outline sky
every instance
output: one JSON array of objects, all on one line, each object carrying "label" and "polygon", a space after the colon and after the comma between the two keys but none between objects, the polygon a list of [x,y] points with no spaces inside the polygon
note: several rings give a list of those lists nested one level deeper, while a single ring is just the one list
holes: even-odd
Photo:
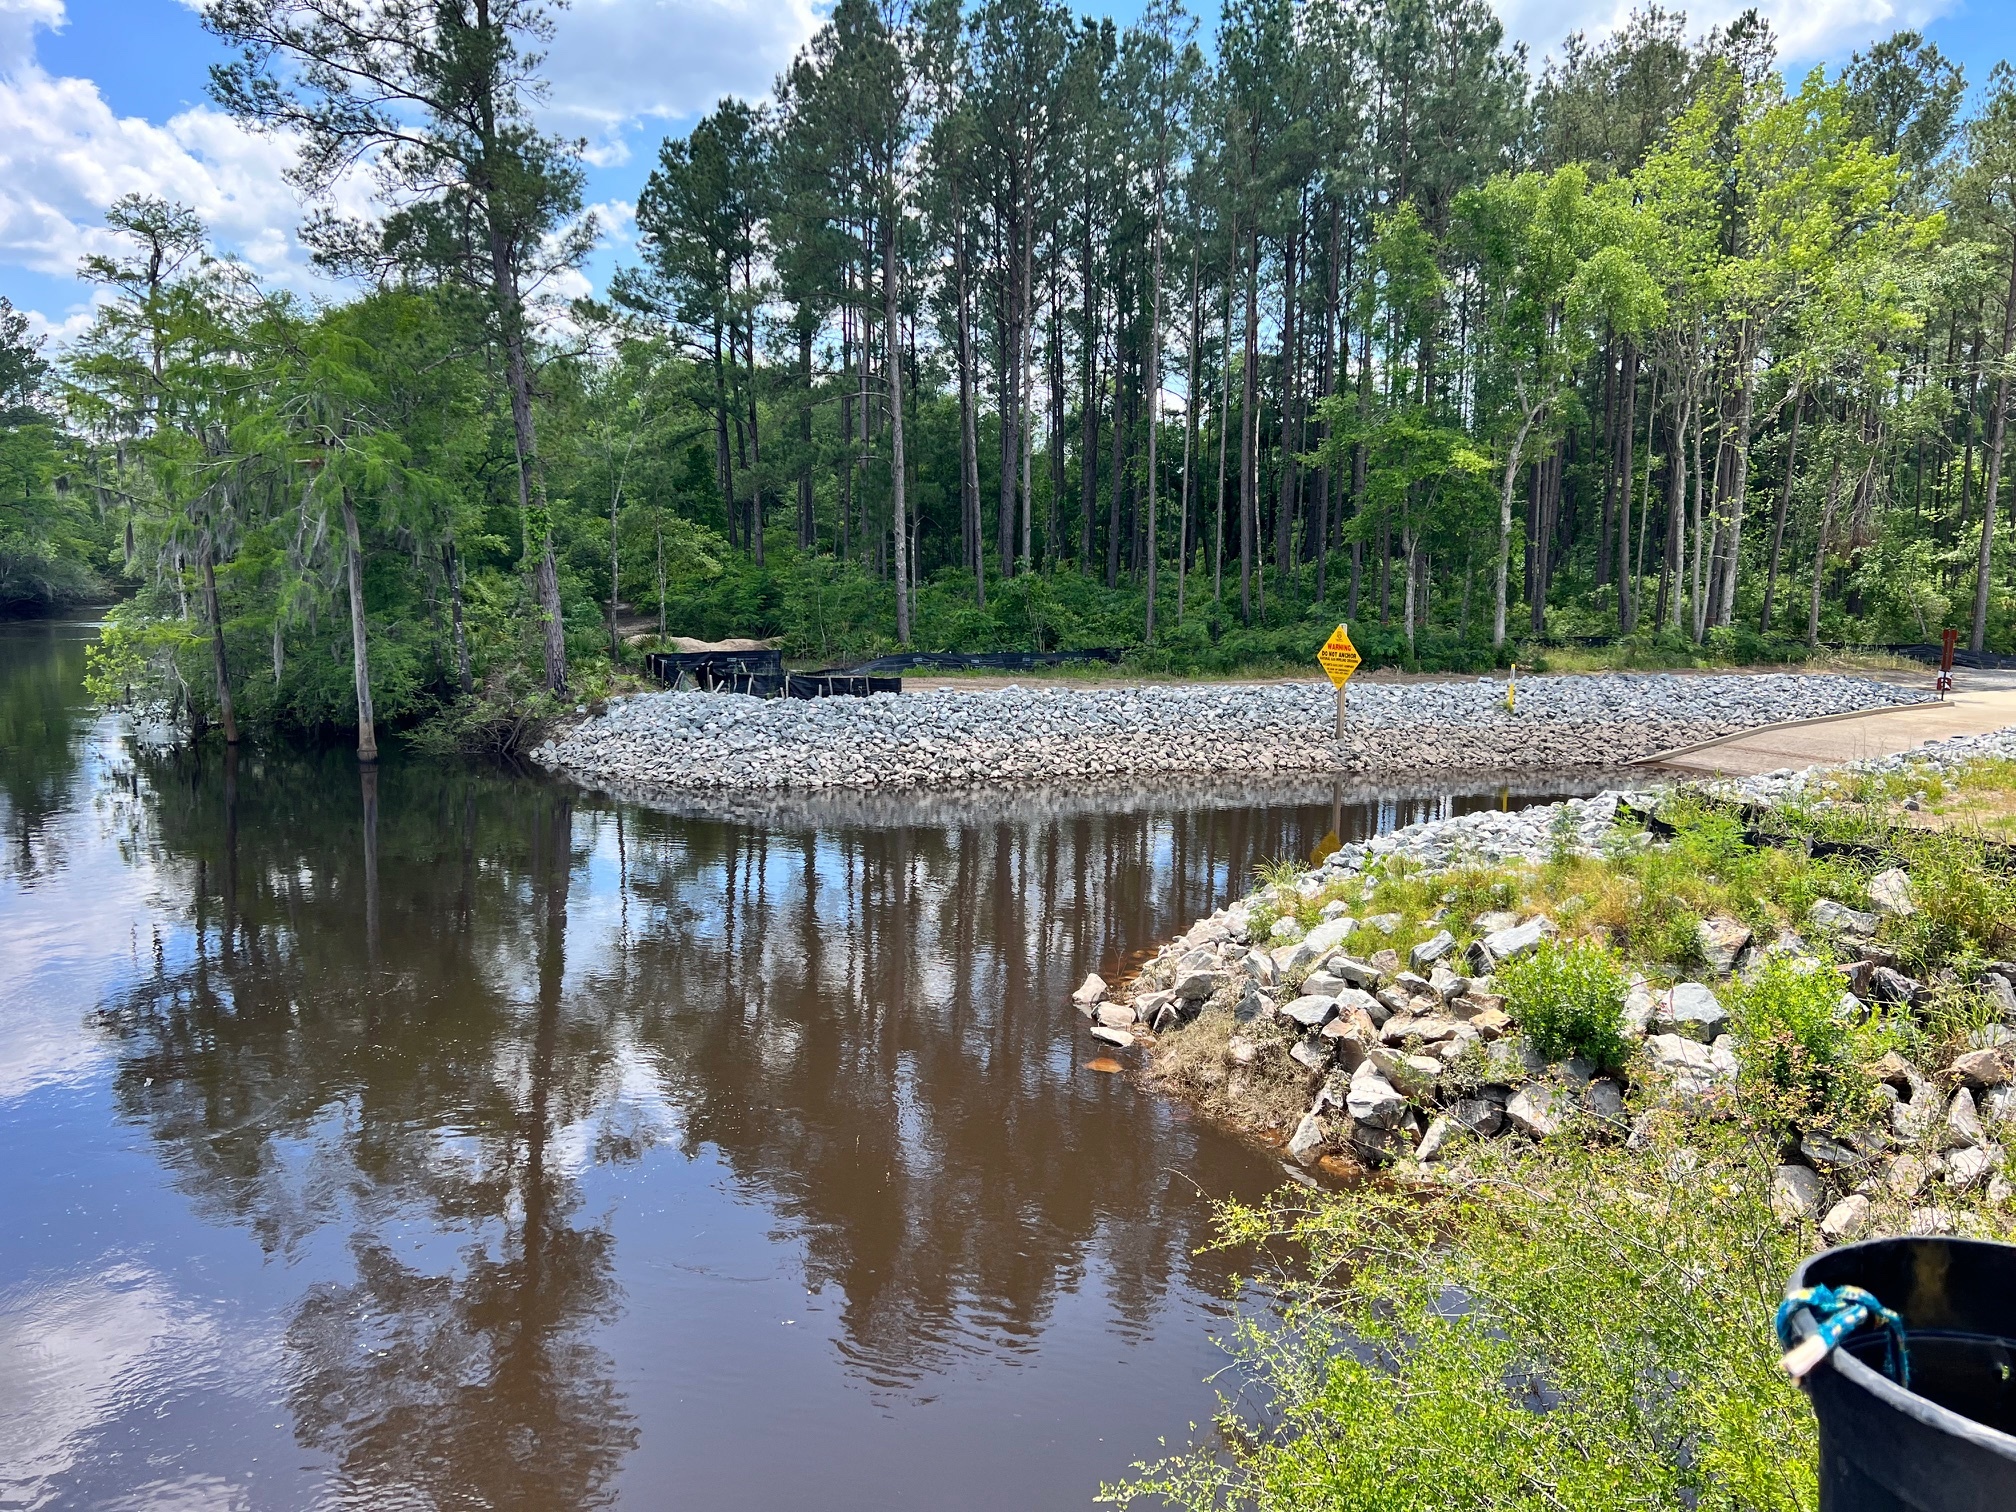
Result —
[{"label": "sky", "polygon": [[[285,179],[287,144],[243,130],[207,99],[207,69],[224,55],[184,0],[0,0],[0,291],[58,342],[88,321],[90,290],[74,276],[79,258],[114,245],[102,222],[106,206],[128,191],[154,194],[190,205],[205,219],[219,248],[240,257],[270,285],[322,296],[333,288],[313,270],[295,235],[304,209]],[[665,135],[681,133],[723,94],[759,97],[819,22],[824,0],[575,0],[559,13],[547,58],[546,127],[588,140],[587,196],[605,233],[581,284],[599,286],[629,255],[631,208]],[[2016,57],[2016,6],[2008,0],[1760,0],[1782,40],[1781,61],[1793,72],[1845,61],[1857,48],[1904,26],[1919,26],[1979,84],[1997,60]],[[1539,58],[1575,28],[1598,35],[1629,11],[1631,0],[1494,0],[1510,34]],[[1688,12],[1697,32],[1739,11],[1737,0],[1699,0]],[[1078,1],[1076,10],[1130,20],[1139,0]],[[1191,0],[1210,30],[1214,0]]]}]

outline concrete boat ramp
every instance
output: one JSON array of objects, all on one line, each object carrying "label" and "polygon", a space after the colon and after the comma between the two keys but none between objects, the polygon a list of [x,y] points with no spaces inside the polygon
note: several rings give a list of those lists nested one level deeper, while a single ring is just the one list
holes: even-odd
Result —
[{"label": "concrete boat ramp", "polygon": [[2016,724],[2016,671],[1955,671],[1955,690],[1942,701],[1773,725],[1644,758],[1641,764],[1692,776],[1750,776],[1786,768],[1833,765],[1906,752],[1930,741],[1988,732]]}]

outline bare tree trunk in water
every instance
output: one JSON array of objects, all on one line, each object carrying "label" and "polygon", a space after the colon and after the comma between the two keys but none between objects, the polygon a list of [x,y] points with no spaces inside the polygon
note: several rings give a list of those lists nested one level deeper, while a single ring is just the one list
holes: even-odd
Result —
[{"label": "bare tree trunk in water", "polygon": [[380,928],[378,846],[378,769],[374,761],[360,764],[360,787],[365,870],[366,965],[375,972],[379,962]]},{"label": "bare tree trunk in water", "polygon": [[214,542],[212,526],[206,520],[199,539],[199,563],[213,655],[213,667],[219,711],[219,720],[227,745],[236,745],[240,738],[235,719],[214,569]]},{"label": "bare tree trunk in water", "polygon": [[371,691],[366,618],[362,581],[361,538],[353,501],[346,487],[339,497],[345,537],[346,572],[353,644],[353,666],[358,726],[358,756],[361,761],[374,762],[378,756]]}]

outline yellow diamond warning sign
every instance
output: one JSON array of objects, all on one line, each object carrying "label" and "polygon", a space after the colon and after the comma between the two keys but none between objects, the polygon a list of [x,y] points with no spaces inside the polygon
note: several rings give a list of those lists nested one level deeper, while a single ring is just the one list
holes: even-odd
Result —
[{"label": "yellow diamond warning sign", "polygon": [[1317,660],[1334,685],[1340,688],[1346,684],[1361,663],[1362,658],[1353,645],[1346,627],[1340,624],[1332,634],[1318,654]]}]

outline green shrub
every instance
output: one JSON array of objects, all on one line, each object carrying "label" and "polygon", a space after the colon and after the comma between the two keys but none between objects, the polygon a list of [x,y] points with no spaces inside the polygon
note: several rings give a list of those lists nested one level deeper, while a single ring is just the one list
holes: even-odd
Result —
[{"label": "green shrub", "polygon": [[1787,1126],[1851,1121],[1867,1111],[1873,1088],[1861,1066],[1862,1052],[1856,1025],[1843,1010],[1844,983],[1835,971],[1775,955],[1752,982],[1732,982],[1721,992],[1738,1042],[1744,1107],[1750,1115],[1766,1123]]},{"label": "green shrub", "polygon": [[1494,980],[1506,998],[1508,1012],[1519,1023],[1536,1050],[1551,1061],[1581,1055],[1607,1069],[1623,1065],[1631,1049],[1622,1032],[1622,1010],[1629,983],[1622,960],[1613,950],[1595,941],[1584,939],[1565,942],[1543,941],[1532,955],[1510,962],[1497,971]]},{"label": "green shrub", "polygon": [[1685,1165],[1674,1133],[1655,1123],[1645,1149],[1560,1143],[1515,1154],[1501,1144],[1482,1144],[1459,1192],[1439,1197],[1369,1188],[1318,1196],[1297,1188],[1260,1207],[1222,1210],[1220,1239],[1262,1253],[1307,1254],[1308,1270],[1267,1275],[1263,1297],[1234,1332],[1238,1391],[1224,1394],[1215,1427],[1100,1497],[1121,1506],[1345,1512],[1624,1512],[1684,1506],[1730,1512],[1811,1512],[1817,1497],[1813,1416],[1801,1392],[1778,1367],[1770,1319],[1786,1278],[1811,1243],[1809,1232],[1777,1223],[1768,1201],[1774,1155],[1729,1129],[1698,1131]]}]

